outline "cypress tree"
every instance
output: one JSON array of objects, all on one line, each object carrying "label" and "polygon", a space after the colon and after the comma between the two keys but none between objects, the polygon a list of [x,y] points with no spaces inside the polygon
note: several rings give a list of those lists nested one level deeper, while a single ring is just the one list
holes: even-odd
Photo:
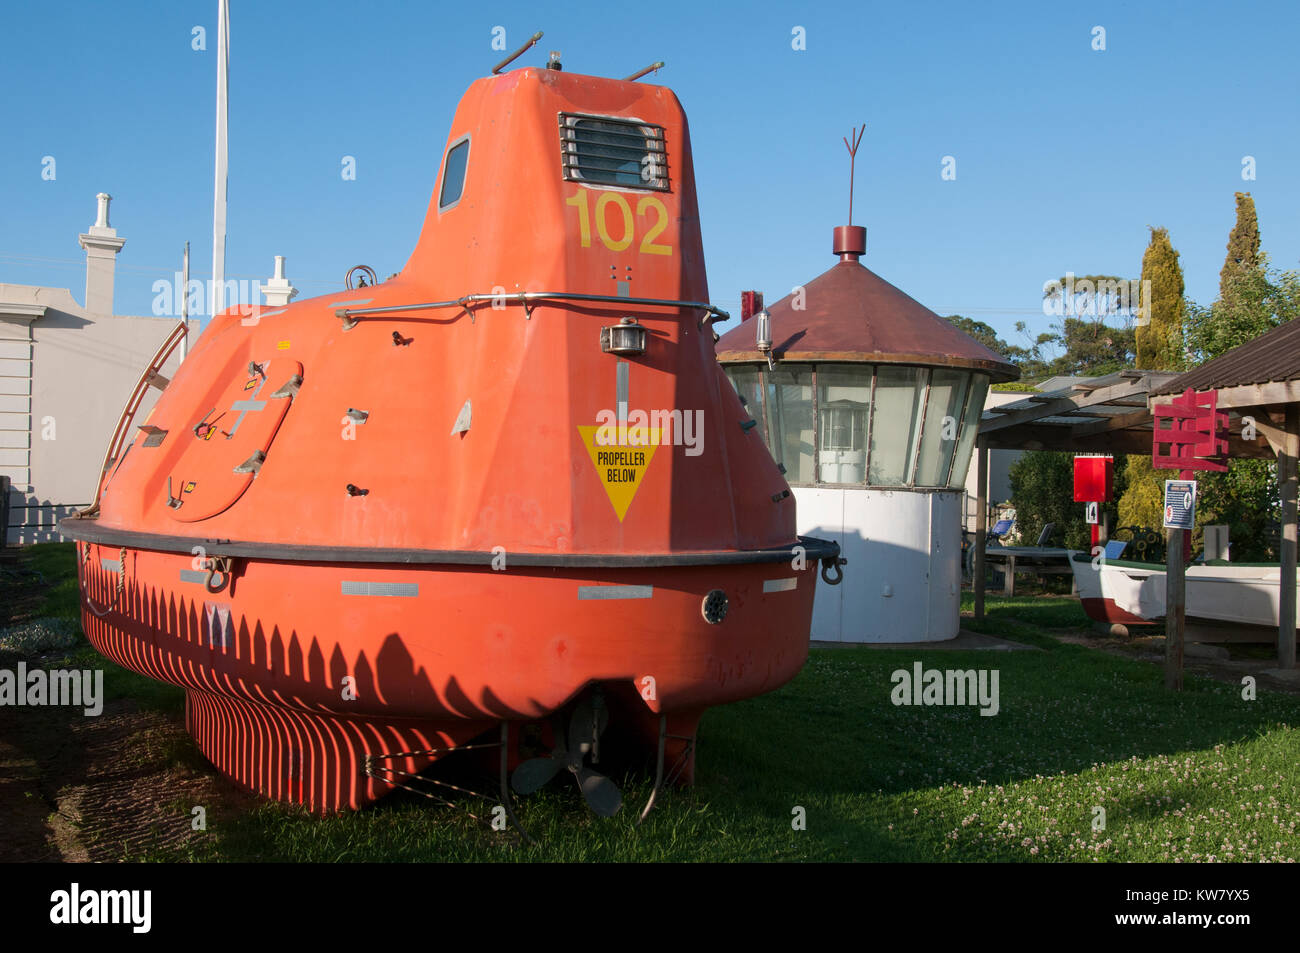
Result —
[{"label": "cypress tree", "polygon": [[[1184,282],[1177,251],[1172,248],[1167,229],[1152,227],[1150,243],[1143,256],[1141,276],[1143,325],[1136,327],[1136,368],[1178,370],[1183,364],[1183,329],[1186,306],[1184,298]],[[1150,455],[1129,455],[1126,465],[1127,485],[1119,500],[1118,513],[1120,524],[1160,530],[1163,512],[1163,485],[1168,473],[1154,470]]]},{"label": "cypress tree", "polygon": [[1233,284],[1235,279],[1248,274],[1260,266],[1260,237],[1255,206],[1251,194],[1238,192],[1235,196],[1236,202],[1236,223],[1229,236],[1226,259],[1220,275],[1220,299],[1226,302],[1233,296]]},{"label": "cypress tree", "polygon": [[1150,288],[1148,300],[1143,301],[1144,324],[1136,329],[1137,358],[1135,364],[1138,369],[1178,370],[1182,363],[1183,325],[1186,307],[1184,297],[1184,281],[1177,251],[1172,247],[1167,229],[1152,227],[1150,242],[1143,257],[1141,277],[1143,294]]}]

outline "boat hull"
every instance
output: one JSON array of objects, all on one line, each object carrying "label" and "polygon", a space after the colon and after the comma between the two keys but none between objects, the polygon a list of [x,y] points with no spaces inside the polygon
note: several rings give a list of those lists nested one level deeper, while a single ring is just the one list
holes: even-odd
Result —
[{"label": "boat hull", "polygon": [[[632,700],[633,734],[654,745],[661,714],[671,719],[670,733],[690,738],[703,709],[774,690],[794,676],[806,659],[817,563],[813,560],[755,563],[608,568],[421,565],[240,559],[214,594],[192,555],[81,542],[78,547],[85,629],[95,649],[127,668],[187,690],[187,727],[206,756],[226,775],[259,794],[324,810],[361,807],[393,789],[366,772],[367,759],[413,773],[424,769],[448,749],[509,724],[544,720],[596,683]],[[727,594],[727,615],[715,624],[705,618],[703,602],[715,589]]]},{"label": "boat hull", "polygon": [[[1186,619],[1194,621],[1276,629],[1279,623],[1280,587],[1280,567],[1265,565],[1190,565],[1185,573]],[[1095,564],[1085,554],[1071,553],[1071,560],[1080,599],[1089,617],[1101,622],[1151,626],[1163,623],[1166,610],[1166,573],[1161,567],[1115,561]]]}]

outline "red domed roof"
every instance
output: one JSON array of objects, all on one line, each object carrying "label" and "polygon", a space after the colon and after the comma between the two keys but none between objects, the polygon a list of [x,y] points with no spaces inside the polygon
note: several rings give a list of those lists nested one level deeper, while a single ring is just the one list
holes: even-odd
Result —
[{"label": "red domed roof", "polygon": [[[1001,355],[995,353],[856,261],[856,255],[850,254],[804,287],[803,308],[795,311],[791,294],[770,307],[772,350],[778,360],[796,362],[860,362],[970,368],[989,373],[995,382],[1019,378],[1019,370]],[[725,364],[767,361],[755,345],[755,326],[753,318],[723,335],[716,346],[718,360]]]}]

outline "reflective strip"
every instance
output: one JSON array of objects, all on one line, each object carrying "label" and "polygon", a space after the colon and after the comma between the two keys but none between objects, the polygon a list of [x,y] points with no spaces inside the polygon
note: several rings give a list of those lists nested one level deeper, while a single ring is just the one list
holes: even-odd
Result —
[{"label": "reflective strip", "polygon": [[114,560],[105,558],[101,558],[101,566],[102,570],[110,572],[118,573],[122,571],[122,565],[120,560]]},{"label": "reflective strip", "polygon": [[653,586],[621,585],[604,586],[580,586],[578,592],[578,599],[583,600],[640,599],[648,599],[653,597]]},{"label": "reflective strip", "polygon": [[231,410],[236,411],[262,411],[266,406],[267,401],[249,400],[237,400],[231,404]]},{"label": "reflective strip", "polygon": [[199,570],[187,569],[189,570],[181,570],[179,574],[180,581],[190,583],[195,583],[204,584],[207,580],[207,571]]},{"label": "reflective strip", "polygon": [[341,593],[347,595],[413,597],[418,596],[419,589],[418,584],[363,581],[345,581],[341,581]]},{"label": "reflective strip", "polygon": [[628,417],[629,387],[629,366],[627,362],[621,360],[616,363],[616,398],[617,420],[624,423]]},{"label": "reflective strip", "polygon": [[274,310],[262,312],[258,313],[258,317],[270,317],[284,313],[288,309],[282,308]]},{"label": "reflective strip", "polygon": [[797,577],[789,578],[765,580],[763,586],[764,593],[774,592],[791,591],[796,589],[798,581]]},{"label": "reflective strip", "polygon": [[329,308],[351,308],[370,303],[375,299],[371,298],[359,299],[333,302],[328,305]]}]

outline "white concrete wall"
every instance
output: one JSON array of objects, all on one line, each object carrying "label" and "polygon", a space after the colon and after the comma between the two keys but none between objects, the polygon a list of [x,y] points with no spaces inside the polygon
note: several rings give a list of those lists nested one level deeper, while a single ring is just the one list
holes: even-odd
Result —
[{"label": "white concrete wall", "polygon": [[847,561],[841,585],[832,587],[818,580],[811,637],[815,640],[854,642],[929,642],[955,638],[959,628],[961,569],[960,563],[962,492],[812,487],[794,487],[800,534],[837,540]]},{"label": "white concrete wall", "polygon": [[[45,313],[32,321],[0,317],[0,358],[13,351],[0,373],[0,470],[12,479],[8,542],[12,544],[58,540],[56,522],[74,509],[86,506],[93,498],[99,467],[120,413],[145,366],[175,324],[175,318],[93,315],[77,304],[68,290],[0,284],[0,313],[6,303],[45,305]],[[3,378],[7,370],[19,369],[19,350],[28,353],[29,381],[24,385],[16,373]],[[143,423],[159,392],[151,388],[132,425]],[[169,377],[175,372],[177,359],[174,355],[162,372]],[[198,336],[198,321],[191,321],[191,347]]]}]

